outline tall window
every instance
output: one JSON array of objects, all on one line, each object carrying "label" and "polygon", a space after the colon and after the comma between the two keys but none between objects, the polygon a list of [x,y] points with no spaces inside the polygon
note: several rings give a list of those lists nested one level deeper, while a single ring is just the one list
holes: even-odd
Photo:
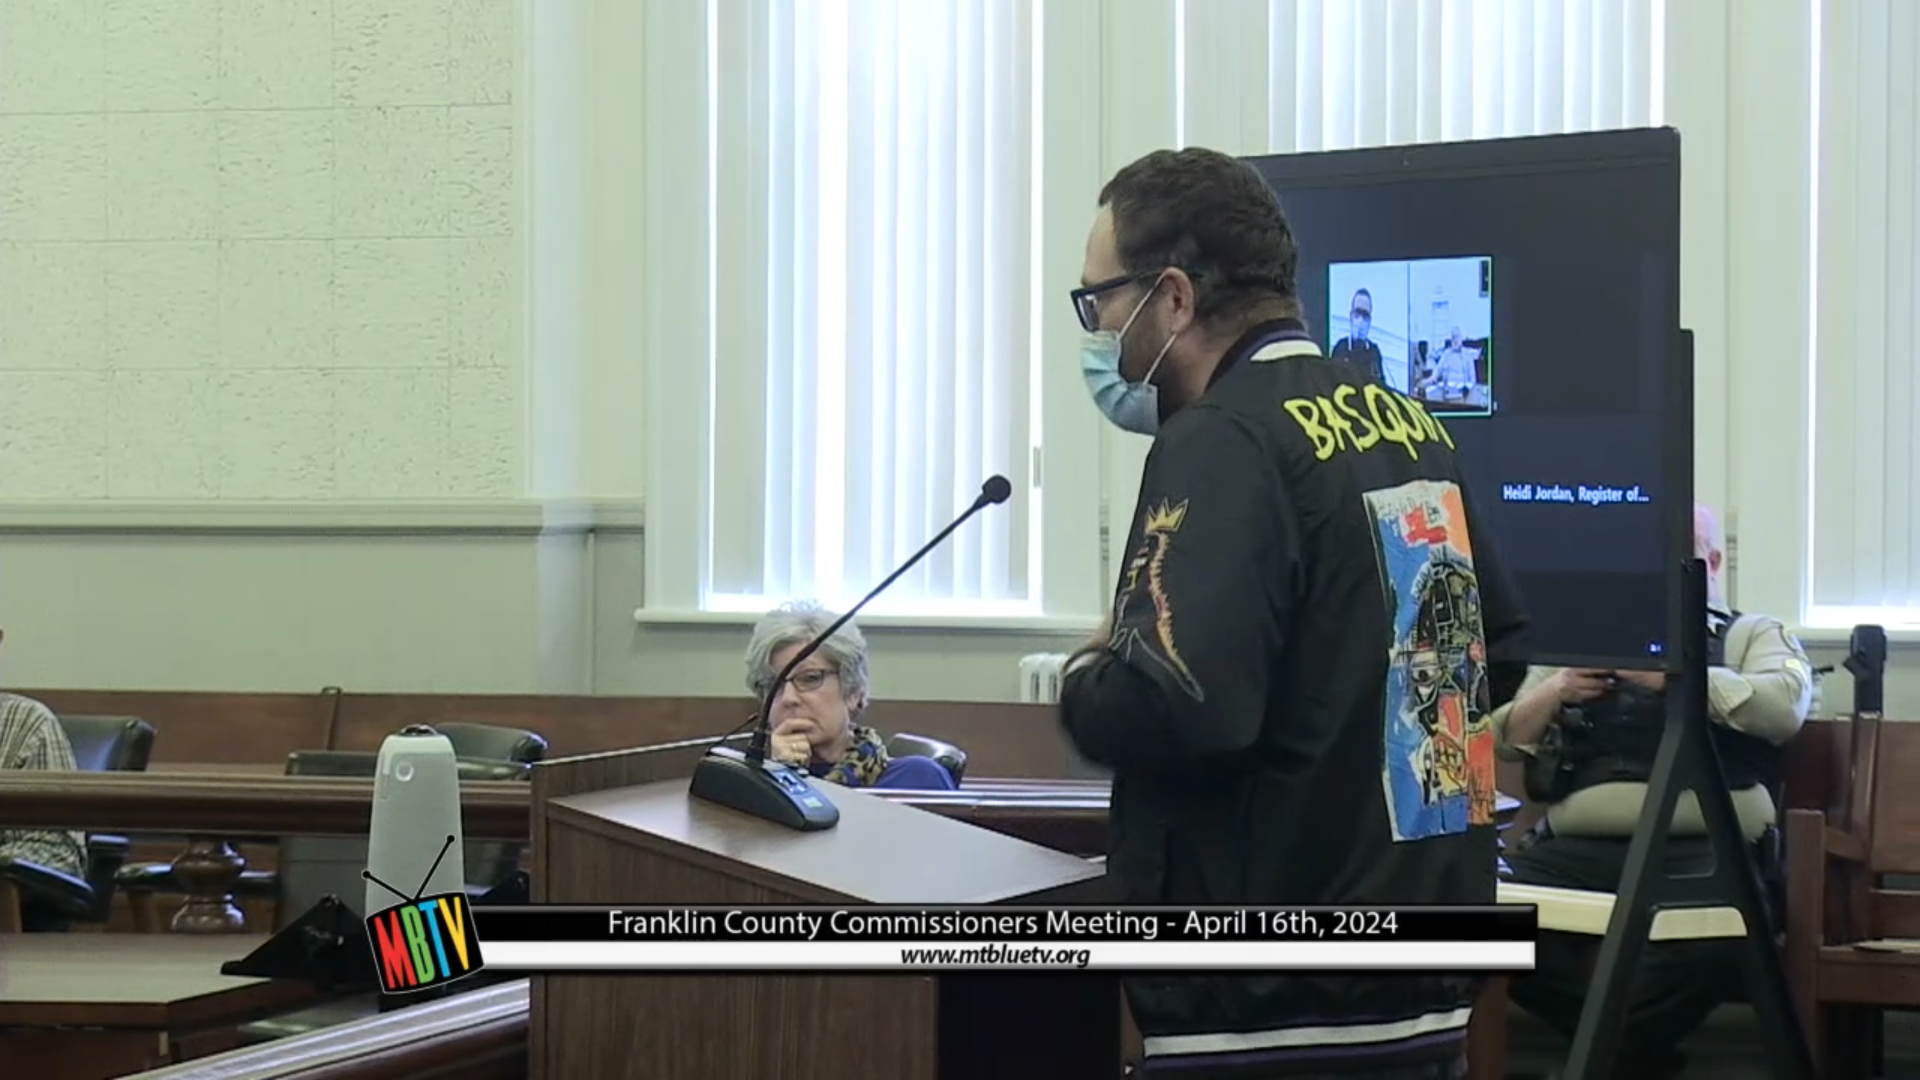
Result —
[{"label": "tall window", "polygon": [[[1242,147],[1261,144],[1241,152],[1285,152],[1560,133],[1660,124],[1664,0],[1192,0],[1178,0],[1181,138],[1189,144]],[[1265,84],[1266,95],[1246,94],[1246,86]]]},{"label": "tall window", "polygon": [[1029,537],[1040,507],[1029,469],[1039,437],[1032,381],[1037,29],[1027,0],[712,0],[713,369],[708,562],[702,609],[757,611],[791,595],[843,604],[856,600],[971,502],[989,475],[1006,474],[1020,497],[976,517],[869,610],[919,614],[1040,614],[1041,584]]},{"label": "tall window", "polygon": [[802,594],[844,606],[945,525],[995,472],[1012,480],[1015,499],[978,517],[870,610],[909,614],[1097,618],[1112,578],[1100,570],[1100,495],[1117,514],[1132,506],[1144,442],[1107,443],[1072,363],[1076,330],[1066,303],[1099,183],[1134,154],[1180,141],[1246,154],[1657,123],[1658,0],[1085,0],[711,0],[649,6],[648,294],[650,417],[647,610],[662,615],[755,611]]},{"label": "tall window", "polygon": [[[1920,46],[1920,8],[1907,0],[1825,0],[1816,7],[1819,30],[1815,46],[1814,241],[1816,280],[1811,340],[1811,493],[1807,625],[1824,629],[1876,622],[1891,628],[1920,629],[1920,443],[1913,429],[1920,407],[1920,380],[1915,377],[1915,350],[1920,347],[1920,85],[1911,60]],[[1802,388],[1787,385],[1780,393],[1798,395]]]}]

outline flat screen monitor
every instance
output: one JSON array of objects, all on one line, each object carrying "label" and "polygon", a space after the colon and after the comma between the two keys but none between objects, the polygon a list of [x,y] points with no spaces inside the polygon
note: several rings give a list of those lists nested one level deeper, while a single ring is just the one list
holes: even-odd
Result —
[{"label": "flat screen monitor", "polygon": [[1675,596],[1680,561],[1691,555],[1692,459],[1690,360],[1679,324],[1680,146],[1673,129],[1649,129],[1253,158],[1280,196],[1300,248],[1298,287],[1306,317],[1331,357],[1361,364],[1439,418],[1456,446],[1471,495],[1528,607],[1534,660],[1543,663],[1661,670],[1678,647]]}]

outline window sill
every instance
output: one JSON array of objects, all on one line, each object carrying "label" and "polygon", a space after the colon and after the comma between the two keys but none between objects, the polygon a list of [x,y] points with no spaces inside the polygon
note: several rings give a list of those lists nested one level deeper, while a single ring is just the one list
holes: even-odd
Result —
[{"label": "window sill", "polygon": [[[855,619],[860,628],[995,633],[1084,638],[1094,633],[1099,620],[1094,617],[988,615],[949,615],[861,614]],[[676,626],[708,626],[750,629],[763,616],[754,613],[649,609],[642,607],[633,612],[634,621],[641,625]]]},{"label": "window sill", "polygon": [[[1845,649],[1850,644],[1851,628],[1819,627],[1803,627],[1795,627],[1793,632],[1803,645],[1814,648],[1833,649]],[[1889,645],[1903,648],[1920,646],[1920,628],[1903,628],[1887,628],[1886,635]]]},{"label": "window sill", "polygon": [[[858,616],[857,621],[862,628],[1014,634],[1082,638],[1092,635],[1098,622],[1087,617],[875,614]],[[706,626],[750,629],[761,616],[745,612],[666,610],[640,608],[633,610],[634,623],[645,626]],[[1803,644],[1817,648],[1846,648],[1852,628],[1797,627],[1792,630]],[[1920,646],[1920,628],[1897,628],[1886,630],[1890,644],[1901,647]]]}]

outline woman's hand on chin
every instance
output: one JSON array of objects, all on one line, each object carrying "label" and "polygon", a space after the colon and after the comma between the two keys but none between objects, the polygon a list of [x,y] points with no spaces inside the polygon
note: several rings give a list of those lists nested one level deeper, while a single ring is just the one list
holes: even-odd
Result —
[{"label": "woman's hand on chin", "polygon": [[785,721],[771,735],[769,753],[777,760],[786,764],[803,767],[811,763],[812,756],[812,746],[807,734],[809,726],[800,721]]}]

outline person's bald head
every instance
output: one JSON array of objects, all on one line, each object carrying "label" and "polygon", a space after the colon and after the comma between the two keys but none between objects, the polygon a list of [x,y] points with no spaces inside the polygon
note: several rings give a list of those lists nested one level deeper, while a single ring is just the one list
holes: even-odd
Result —
[{"label": "person's bald head", "polygon": [[1694,509],[1694,530],[1695,556],[1705,562],[1708,574],[1708,602],[1723,609],[1726,604],[1725,573],[1725,538],[1719,515],[1705,503],[1696,502]]}]

